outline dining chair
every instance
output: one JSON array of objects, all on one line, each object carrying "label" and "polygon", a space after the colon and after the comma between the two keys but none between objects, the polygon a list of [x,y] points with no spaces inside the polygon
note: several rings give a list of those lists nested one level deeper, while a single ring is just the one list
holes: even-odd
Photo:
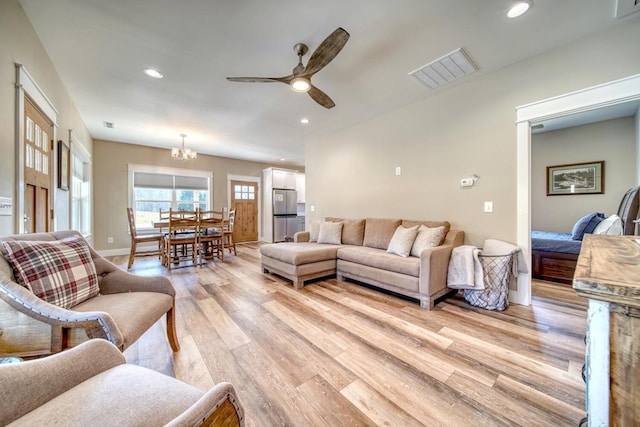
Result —
[{"label": "dining chair", "polygon": [[190,260],[194,266],[197,265],[198,249],[198,237],[199,231],[197,211],[181,211],[170,209],[168,232],[165,237],[166,247],[166,252],[165,259],[168,270],[171,271],[172,265],[177,266],[180,262]]},{"label": "dining chair", "polygon": [[223,213],[219,211],[206,211],[198,210],[199,236],[199,242],[198,246],[199,254],[199,265],[202,266],[204,259],[213,259],[217,257],[224,262],[224,239],[223,228],[224,222],[223,217]]},{"label": "dining chair", "polygon": [[[168,228],[168,223],[170,214],[170,210],[165,211],[161,209],[159,209],[159,214],[158,219],[159,217],[158,223],[162,224],[166,223]],[[159,228],[160,232],[163,232],[164,226],[161,226],[157,228]]]},{"label": "dining chair", "polygon": [[228,216],[228,220],[224,224],[224,246],[228,248],[230,254],[233,247],[233,254],[237,255],[235,240],[234,241],[233,234],[234,226],[236,209],[234,208],[229,210]]},{"label": "dining chair", "polygon": [[[128,269],[131,269],[135,257],[156,256],[163,260],[164,256],[164,235],[161,233],[145,234],[139,235],[137,231],[133,209],[128,207],[127,212],[131,241],[131,246],[128,264]],[[158,248],[151,250],[147,249],[141,250],[138,249],[137,245],[143,243],[152,243],[154,242],[158,243]]]}]

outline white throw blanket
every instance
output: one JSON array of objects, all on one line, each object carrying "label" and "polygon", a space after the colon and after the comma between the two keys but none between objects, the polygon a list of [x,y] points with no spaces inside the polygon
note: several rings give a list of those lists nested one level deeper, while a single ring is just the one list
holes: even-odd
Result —
[{"label": "white throw blanket", "polygon": [[480,290],[484,289],[483,270],[479,257],[482,252],[474,246],[467,245],[463,245],[454,248],[451,257],[448,268],[447,287],[457,289],[467,289]]}]

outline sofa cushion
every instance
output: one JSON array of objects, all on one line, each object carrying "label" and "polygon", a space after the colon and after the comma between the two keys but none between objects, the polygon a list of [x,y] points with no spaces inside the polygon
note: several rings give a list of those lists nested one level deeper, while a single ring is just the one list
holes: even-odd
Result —
[{"label": "sofa cushion", "polygon": [[364,238],[365,224],[365,219],[343,219],[332,217],[327,217],[325,220],[335,222],[343,222],[342,237],[342,244],[346,244],[353,245],[362,246]]},{"label": "sofa cushion", "polygon": [[342,222],[325,222],[320,225],[317,243],[340,245],[341,243],[341,239],[343,224]]},{"label": "sofa cushion", "polygon": [[336,259],[337,250],[341,246],[333,245],[328,245],[306,242],[304,243],[281,243],[265,244],[260,247],[260,251],[262,255],[293,265],[299,265],[328,260]]},{"label": "sofa cushion", "polygon": [[419,256],[424,249],[439,246],[445,238],[445,227],[443,226],[432,228],[422,225],[419,226],[418,232],[410,252],[411,256],[421,257]]},{"label": "sofa cushion", "polygon": [[17,282],[45,301],[63,308],[70,308],[98,294],[99,290],[96,270],[86,241],[80,237],[72,237],[60,240],[44,241],[28,241],[4,240],[2,244],[6,252],[7,259],[11,265]]},{"label": "sofa cushion", "polygon": [[420,259],[413,257],[399,257],[393,254],[389,254],[384,250],[363,246],[362,247],[354,246],[342,246],[338,251],[338,259],[377,268],[417,277],[419,277],[420,267]]},{"label": "sofa cushion", "polygon": [[408,228],[399,225],[393,235],[386,252],[404,257],[409,256],[417,234],[418,234],[418,225]]},{"label": "sofa cushion", "polygon": [[396,229],[401,223],[401,219],[390,219],[366,218],[363,246],[374,248],[382,249],[386,250]]}]

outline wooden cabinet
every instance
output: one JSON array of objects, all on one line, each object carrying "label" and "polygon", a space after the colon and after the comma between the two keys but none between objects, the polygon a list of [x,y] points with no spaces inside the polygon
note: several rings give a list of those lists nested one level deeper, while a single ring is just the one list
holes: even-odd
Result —
[{"label": "wooden cabinet", "polygon": [[296,173],[291,171],[280,170],[276,169],[272,169],[273,179],[273,189],[289,189],[296,190]]},{"label": "wooden cabinet", "polygon": [[636,236],[609,236],[588,234],[584,237],[572,285],[578,294],[589,299],[587,331],[586,375],[587,381],[587,412],[590,426],[637,426],[640,419],[640,242]]}]

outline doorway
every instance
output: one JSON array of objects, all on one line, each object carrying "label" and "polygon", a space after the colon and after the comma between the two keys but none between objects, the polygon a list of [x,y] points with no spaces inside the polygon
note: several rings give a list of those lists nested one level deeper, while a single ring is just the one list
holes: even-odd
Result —
[{"label": "doorway", "polygon": [[[640,74],[639,74],[575,92],[525,105],[517,108],[517,207],[517,242],[530,266],[531,252],[531,184],[530,180],[531,172],[531,127],[544,121],[573,114],[588,112],[626,102],[640,100]],[[518,289],[510,292],[510,300],[518,304],[531,305],[531,267],[528,273],[520,273],[518,281]]]},{"label": "doorway", "polygon": [[23,142],[24,152],[22,165],[24,172],[24,233],[47,232],[51,230],[51,221],[49,213],[52,199],[51,194],[53,185],[52,172],[52,163],[53,141],[51,137],[53,127],[47,118],[34,104],[29,98],[25,98],[24,107],[24,137]]},{"label": "doorway", "polygon": [[241,180],[231,180],[230,183],[231,190],[230,195],[230,204],[231,208],[236,210],[233,232],[233,236],[234,242],[246,242],[258,240],[258,183],[256,182]]},{"label": "doorway", "polygon": [[16,95],[15,134],[16,148],[15,153],[16,177],[17,177],[14,208],[14,233],[18,234],[54,230],[54,220],[53,209],[56,193],[53,178],[58,170],[55,160],[53,141],[56,141],[57,111],[46,95],[23,66],[16,63]]}]

